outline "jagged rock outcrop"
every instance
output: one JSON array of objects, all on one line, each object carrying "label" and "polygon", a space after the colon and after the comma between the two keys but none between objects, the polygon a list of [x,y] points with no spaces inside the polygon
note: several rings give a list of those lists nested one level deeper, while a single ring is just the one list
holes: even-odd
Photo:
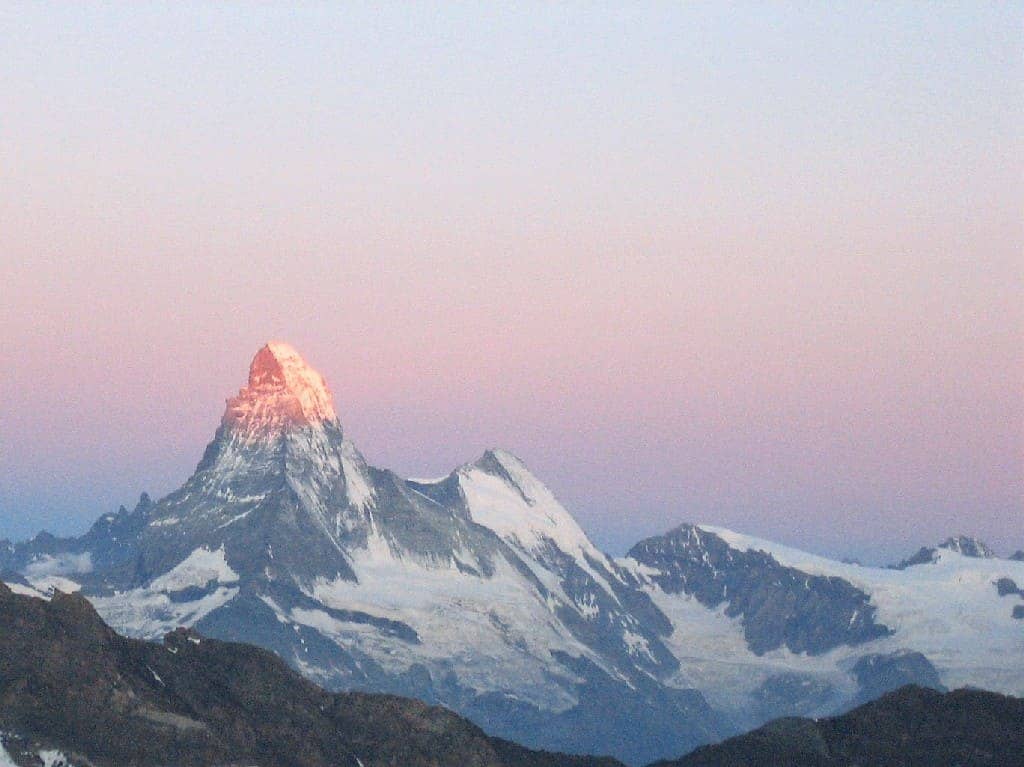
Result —
[{"label": "jagged rock outcrop", "polygon": [[894,565],[894,569],[905,569],[916,565],[931,564],[937,561],[941,550],[951,551],[969,558],[988,559],[997,557],[995,553],[988,545],[976,538],[963,535],[957,535],[948,538],[934,547],[922,547],[913,555]]}]

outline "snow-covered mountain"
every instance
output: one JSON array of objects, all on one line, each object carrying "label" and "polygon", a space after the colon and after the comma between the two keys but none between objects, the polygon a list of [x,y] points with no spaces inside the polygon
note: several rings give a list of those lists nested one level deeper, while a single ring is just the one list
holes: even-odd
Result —
[{"label": "snow-covered mountain", "polygon": [[1024,562],[972,555],[991,553],[978,542],[949,542],[897,571],[845,565],[719,529],[685,526],[640,543],[619,561],[600,552],[547,488],[509,451],[492,450],[435,481],[409,480],[370,465],[344,434],[324,379],[288,345],[272,342],[255,354],[246,386],[228,403],[220,426],[191,479],[157,503],[144,495],[135,509],[102,516],[81,538],[59,539],[46,534],[0,550],[0,570],[12,589],[30,593],[81,589],[108,623],[131,637],[156,638],[181,625],[218,638],[262,644],[327,688],[395,692],[445,704],[497,734],[535,747],[616,755],[634,763],[674,755],[777,715],[833,712],[904,680],[946,685],[973,684],[1016,694],[1024,693],[1024,591]]},{"label": "snow-covered mountain", "polygon": [[953,688],[972,686],[1020,696],[1024,689],[1024,562],[998,558],[983,544],[968,546],[955,537],[939,545],[918,563],[896,568],[879,568],[843,563],[713,526],[683,525],[667,534],[638,543],[620,564],[632,568],[645,583],[645,590],[676,627],[666,642],[681,666],[665,683],[700,689],[715,708],[731,712],[748,726],[781,714],[822,715],[842,710],[906,683]]},{"label": "snow-covered mountain", "polygon": [[222,422],[191,478],[166,498],[101,518],[83,538],[60,540],[45,535],[9,551],[6,564],[19,573],[8,578],[13,589],[82,589],[109,625],[130,636],[155,639],[182,625],[214,637],[253,642],[272,649],[313,680],[331,688],[391,691],[449,705],[497,733],[534,745],[565,750],[619,753],[641,761],[652,747],[667,755],[721,735],[720,720],[697,692],[664,688],[655,681],[679,665],[664,643],[673,628],[629,572],[598,550],[545,486],[511,453],[493,449],[436,482],[411,481],[369,465],[343,433],[326,382],[288,345],[271,342],[253,357],[247,385],[228,402]]}]

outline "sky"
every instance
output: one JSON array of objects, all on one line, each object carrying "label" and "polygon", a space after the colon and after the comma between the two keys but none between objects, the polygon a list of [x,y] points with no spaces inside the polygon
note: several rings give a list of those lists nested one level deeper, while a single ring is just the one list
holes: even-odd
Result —
[{"label": "sky", "polygon": [[552,489],[598,544],[614,554],[684,521],[718,524],[832,555],[883,563],[957,532],[978,535],[1006,554],[1024,543],[1024,3],[684,3],[516,4],[4,3],[0,16],[0,537],[25,538],[40,529],[79,534],[100,514],[173,490],[192,472],[257,349],[270,338],[289,341],[329,380],[344,428],[372,463],[412,476],[441,475],[495,445],[511,449]]}]

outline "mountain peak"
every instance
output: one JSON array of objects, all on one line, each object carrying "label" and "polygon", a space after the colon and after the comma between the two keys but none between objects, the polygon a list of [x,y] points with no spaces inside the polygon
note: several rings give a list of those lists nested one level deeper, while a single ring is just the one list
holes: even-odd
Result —
[{"label": "mountain peak", "polygon": [[890,567],[894,569],[905,569],[912,566],[924,564],[931,564],[939,561],[939,549],[953,552],[965,557],[986,559],[996,557],[995,553],[987,544],[976,538],[964,535],[956,535],[948,538],[934,547],[922,547],[913,555]]},{"label": "mountain peak", "polygon": [[237,396],[228,400],[224,420],[225,424],[250,432],[261,432],[288,426],[305,426],[337,421],[332,395],[323,377],[307,363],[293,347],[284,342],[269,342],[257,352],[250,365],[248,383]]},{"label": "mountain peak", "polygon": [[995,557],[995,553],[988,545],[976,538],[964,535],[957,535],[949,538],[939,544],[939,548],[956,552],[966,557],[979,558],[991,558]]}]

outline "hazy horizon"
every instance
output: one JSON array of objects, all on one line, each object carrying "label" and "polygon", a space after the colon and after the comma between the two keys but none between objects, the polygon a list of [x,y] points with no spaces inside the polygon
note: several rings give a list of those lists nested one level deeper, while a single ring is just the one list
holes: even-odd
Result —
[{"label": "hazy horizon", "polygon": [[495,445],[513,450],[557,495],[598,545],[613,553],[685,521],[715,524],[828,554],[885,563],[956,533],[977,535],[1005,554],[1024,547],[1024,63],[1024,3],[807,7],[743,5],[360,7],[8,5],[1,9],[0,162],[0,329],[0,538],[82,531],[102,513],[176,489],[193,470],[257,349],[270,338],[288,340],[330,381],[342,425],[371,462],[409,476],[441,475]]}]

